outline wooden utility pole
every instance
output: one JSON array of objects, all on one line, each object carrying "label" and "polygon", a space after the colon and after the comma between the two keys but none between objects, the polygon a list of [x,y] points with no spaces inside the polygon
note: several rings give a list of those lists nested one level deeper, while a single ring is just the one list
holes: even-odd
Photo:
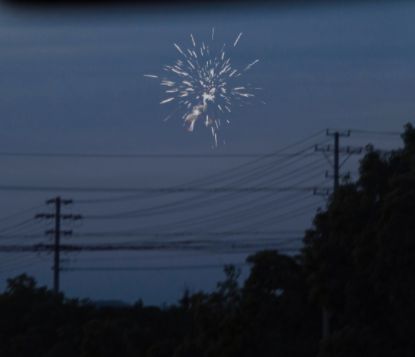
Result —
[{"label": "wooden utility pole", "polygon": [[[350,131],[341,132],[337,131],[332,132],[327,129],[326,135],[334,137],[334,146],[330,145],[322,146],[317,145],[314,150],[326,153],[333,153],[333,160],[332,164],[333,176],[333,190],[332,194],[335,195],[339,187],[340,179],[340,169],[342,164],[340,162],[340,154],[344,153],[348,155],[346,159],[353,154],[359,154],[363,152],[363,148],[360,147],[356,148],[348,147],[340,148],[340,137],[350,137]],[[331,314],[327,306],[323,306],[322,311],[322,339],[327,338],[330,334],[330,330]]]},{"label": "wooden utility pole", "polygon": [[66,214],[62,214],[61,211],[62,205],[68,205],[74,202],[69,199],[63,199],[59,196],[53,198],[46,201],[47,205],[53,204],[55,213],[41,213],[36,215],[35,218],[54,219],[54,229],[46,231],[46,234],[54,234],[53,254],[54,252],[53,275],[53,290],[55,294],[58,294],[60,290],[60,256],[61,244],[60,246],[61,235],[71,235],[72,231],[65,230],[61,230],[61,220],[66,219],[77,220],[83,217],[80,215]]}]

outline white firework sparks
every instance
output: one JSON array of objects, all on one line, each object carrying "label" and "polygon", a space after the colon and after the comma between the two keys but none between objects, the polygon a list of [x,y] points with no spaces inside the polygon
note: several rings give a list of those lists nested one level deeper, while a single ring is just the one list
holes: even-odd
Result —
[{"label": "white firework sparks", "polygon": [[[164,77],[147,73],[145,77],[160,80],[161,86],[165,88],[165,94],[168,96],[159,103],[163,105],[176,102],[182,112],[182,119],[189,132],[193,131],[198,120],[203,119],[204,126],[211,130],[215,146],[218,146],[218,135],[222,122],[221,117],[232,112],[232,107],[236,104],[241,105],[249,103],[250,99],[255,97],[254,91],[258,89],[243,83],[242,75],[259,62],[259,58],[255,60],[241,70],[233,68],[225,43],[219,51],[213,51],[209,45],[204,42],[198,42],[194,36],[190,33],[190,47],[183,48],[174,42],[174,46],[180,55],[174,65],[167,65],[162,68],[167,73]],[[230,50],[236,48],[243,34],[239,33],[236,37]],[[214,41],[215,32],[213,28],[210,41]],[[225,119],[226,124],[230,123],[229,119]]]}]

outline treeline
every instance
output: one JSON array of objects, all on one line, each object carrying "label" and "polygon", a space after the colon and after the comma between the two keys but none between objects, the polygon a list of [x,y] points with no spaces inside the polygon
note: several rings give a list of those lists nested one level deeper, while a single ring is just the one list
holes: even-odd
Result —
[{"label": "treeline", "polygon": [[268,355],[297,356],[316,355],[319,335],[319,309],[309,301],[304,276],[300,265],[292,258],[280,255],[276,252],[261,252],[248,259],[254,264],[250,275],[242,287],[238,285],[238,270],[231,266],[225,267],[226,277],[213,293],[185,294],[178,305],[164,308],[146,307],[139,303],[131,307],[99,308],[87,302],[67,299],[44,288],[38,288],[32,278],[24,275],[9,280],[8,288],[0,297],[0,356],[95,357],[113,356],[177,357],[214,356],[219,357]]},{"label": "treeline", "polygon": [[[61,357],[71,356],[92,357],[116,356],[147,357],[250,357],[271,356],[302,357],[415,356],[415,339],[412,331],[415,317],[415,130],[408,124],[402,136],[404,147],[391,153],[380,153],[371,147],[361,163],[359,180],[353,184],[345,182],[331,198],[327,207],[316,215],[312,229],[306,232],[303,251],[296,257],[285,256],[275,251],[262,251],[248,258],[251,268],[248,278],[239,285],[239,271],[233,266],[225,266],[225,278],[212,293],[185,294],[177,305],[162,308],[142,306],[141,302],[129,307],[111,308],[99,308],[86,301],[67,299],[35,284],[33,278],[23,275],[9,280],[7,289],[0,296],[0,356]],[[321,340],[321,312],[323,307],[330,313],[330,336]]]}]

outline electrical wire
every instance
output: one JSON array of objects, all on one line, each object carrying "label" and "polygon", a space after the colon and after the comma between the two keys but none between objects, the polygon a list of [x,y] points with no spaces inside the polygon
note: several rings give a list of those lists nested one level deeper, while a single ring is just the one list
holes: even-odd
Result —
[{"label": "electrical wire", "polygon": [[59,158],[94,159],[94,158],[101,159],[199,159],[204,158],[211,159],[242,158],[251,158],[274,157],[290,157],[293,153],[259,153],[255,154],[251,153],[219,154],[206,153],[194,154],[149,154],[125,154],[103,153],[102,154],[96,153],[91,154],[85,153],[57,153],[35,152],[0,152],[0,157],[18,157],[41,158]]},{"label": "electrical wire", "polygon": [[[201,194],[188,198],[173,201],[173,202],[159,204],[148,207],[109,214],[93,215],[84,215],[84,218],[91,219],[113,219],[128,218],[133,218],[138,216],[145,217],[155,214],[168,213],[174,210],[192,209],[196,206],[205,205],[211,202],[216,202],[220,200],[222,204],[225,201],[234,196],[234,192],[219,192],[223,195],[216,195],[213,197],[210,195]],[[294,175],[298,174],[307,169],[314,168],[316,161],[313,161],[311,164],[305,165],[290,172],[272,179],[268,179],[265,183],[267,185],[281,184]],[[295,190],[297,185],[292,185],[292,187],[280,187],[280,192]],[[279,192],[277,187],[271,186],[275,188],[275,192]],[[301,191],[302,187],[298,187],[297,189]]]},{"label": "electrical wire", "polygon": [[364,134],[376,135],[395,136],[399,136],[399,138],[402,134],[402,132],[394,131],[378,131],[372,130],[358,129],[354,128],[356,129],[349,129],[351,133]]},{"label": "electrical wire", "polygon": [[[285,151],[314,139],[324,133],[324,130],[319,130],[313,134],[277,150],[269,154],[267,154],[258,158],[235,166],[229,169],[223,170],[221,172],[212,174],[200,179],[195,179],[180,185],[172,186],[174,188],[178,188],[188,186],[198,185],[202,185],[206,183],[210,183],[224,180],[230,177],[238,176],[239,172],[270,158],[270,155],[273,155],[283,153]],[[134,195],[127,195],[129,196],[109,197],[104,197],[92,199],[77,200],[76,202],[79,204],[90,204],[106,202],[115,202],[120,201],[140,198],[140,196]]]},{"label": "electrical wire", "polygon": [[36,210],[44,206],[44,204],[40,204],[42,205],[37,205],[14,213],[6,216],[0,217],[0,222],[7,221],[15,217],[19,217],[25,214]]},{"label": "electrical wire", "polygon": [[8,232],[17,228],[23,227],[28,224],[33,224],[34,220],[33,218],[29,218],[29,219],[24,220],[7,227],[0,229],[0,234],[2,234]]},{"label": "electrical wire", "polygon": [[[89,266],[63,268],[62,271],[67,272],[78,272],[82,271],[95,272],[109,271],[113,272],[128,271],[133,271],[137,272],[141,271],[145,272],[152,271],[168,271],[191,270],[207,270],[223,268],[226,264],[192,264],[190,265],[179,265],[157,266],[137,266],[111,267],[99,266],[95,267]],[[250,264],[246,262],[239,262],[230,264],[236,267],[242,267]]]}]

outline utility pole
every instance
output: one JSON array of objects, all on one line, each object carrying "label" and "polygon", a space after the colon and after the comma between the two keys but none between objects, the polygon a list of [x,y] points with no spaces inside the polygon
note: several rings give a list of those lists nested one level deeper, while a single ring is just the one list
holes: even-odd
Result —
[{"label": "utility pole", "polygon": [[[341,177],[340,170],[341,166],[343,165],[352,154],[359,154],[363,152],[363,148],[359,147],[355,148],[349,146],[342,148],[340,146],[340,137],[350,137],[350,130],[342,132],[336,131],[332,132],[329,130],[327,130],[325,135],[334,137],[334,145],[318,146],[320,145],[315,146],[315,151],[319,151],[326,155],[328,153],[333,153],[333,162],[330,161],[327,156],[326,157],[332,166],[333,172],[333,195],[336,193],[339,187],[340,175]],[[323,306],[322,311],[322,339],[327,338],[330,334],[330,330],[331,314],[327,306]],[[347,154],[347,156],[343,162],[344,163],[340,163],[340,156],[341,152]]]},{"label": "utility pole", "polygon": [[334,137],[334,164],[333,168],[334,176],[333,192],[334,194],[337,190],[339,185],[339,175],[340,171],[339,162],[339,139],[340,135],[337,131],[332,134]]},{"label": "utility pole", "polygon": [[78,214],[61,214],[62,205],[68,205],[73,203],[73,201],[69,199],[63,199],[59,196],[48,200],[46,202],[47,205],[53,204],[55,209],[55,213],[44,213],[36,214],[35,217],[37,219],[43,218],[44,219],[54,219],[54,229],[46,231],[47,235],[53,234],[54,236],[53,253],[54,251],[53,276],[53,290],[55,294],[58,294],[60,290],[60,251],[61,247],[60,245],[61,235],[67,236],[72,234],[72,231],[68,230],[61,230],[61,220],[63,219],[78,220],[82,218],[82,216]]}]

